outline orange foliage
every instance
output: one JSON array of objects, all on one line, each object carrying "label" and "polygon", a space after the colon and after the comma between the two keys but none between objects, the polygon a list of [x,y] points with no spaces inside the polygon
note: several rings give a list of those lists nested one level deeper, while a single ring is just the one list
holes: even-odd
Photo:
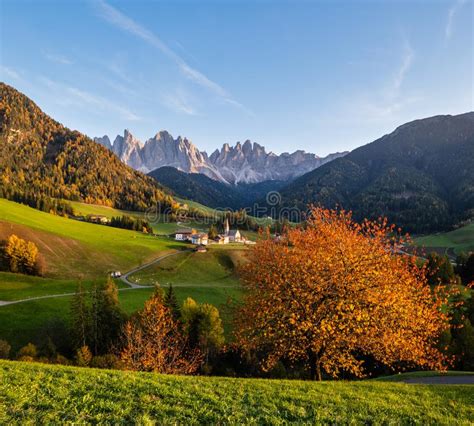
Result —
[{"label": "orange foliage", "polygon": [[126,369],[141,371],[151,371],[166,374],[191,374],[197,371],[201,364],[203,357],[197,349],[189,349],[185,338],[181,332],[179,323],[173,319],[172,313],[163,303],[163,297],[161,292],[157,290],[145,304],[143,310],[139,311],[136,316],[126,323],[123,334],[124,344],[120,357]]},{"label": "orange foliage", "polygon": [[440,286],[433,289],[428,286],[424,267],[418,267],[413,257],[397,255],[402,240],[394,236],[393,227],[388,227],[386,221],[355,223],[348,212],[313,208],[305,229],[288,229],[283,239],[276,241],[269,238],[259,241],[250,254],[249,261],[241,271],[246,291],[244,301],[236,320],[236,340],[247,350],[262,350],[266,353],[261,366],[268,371],[281,358],[305,362],[310,369],[312,378],[321,379],[322,370],[335,377],[344,370],[362,378],[364,374],[363,356],[370,356],[389,366],[403,365],[442,369],[447,360],[435,346],[440,333],[449,327],[449,317],[441,309],[448,299],[447,289]]}]

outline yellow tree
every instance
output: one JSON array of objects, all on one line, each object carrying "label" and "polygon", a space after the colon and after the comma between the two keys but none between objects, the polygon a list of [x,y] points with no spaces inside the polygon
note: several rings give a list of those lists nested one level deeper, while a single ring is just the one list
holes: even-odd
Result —
[{"label": "yellow tree", "polygon": [[417,266],[414,258],[398,255],[400,240],[394,237],[393,227],[387,227],[386,221],[355,223],[348,212],[313,208],[305,229],[288,229],[284,237],[278,241],[268,238],[258,242],[250,254],[249,261],[241,270],[245,288],[244,300],[236,319],[236,339],[246,350],[260,350],[265,353],[261,366],[268,370],[281,358],[305,362],[313,379],[321,379],[323,371],[335,377],[344,370],[358,376],[364,376],[363,356],[370,356],[389,366],[402,362],[407,366],[416,365],[425,368],[442,368],[446,359],[435,347],[438,335],[449,326],[449,317],[440,309],[447,300],[447,290],[439,286],[432,290],[427,283],[425,268]]},{"label": "yellow tree", "polygon": [[32,242],[28,242],[20,238],[13,233],[8,239],[5,246],[4,252],[11,272],[18,272],[30,274],[34,275],[39,255],[39,251],[36,245]]},{"label": "yellow tree", "polygon": [[139,311],[131,320],[126,323],[123,333],[123,348],[119,356],[127,369],[141,371],[150,371],[167,374],[191,374],[196,372],[200,366],[203,359],[199,349],[190,349],[186,339],[182,333],[180,325],[173,317],[171,310],[165,306],[162,293],[158,288],[153,295],[145,304],[143,310]]}]

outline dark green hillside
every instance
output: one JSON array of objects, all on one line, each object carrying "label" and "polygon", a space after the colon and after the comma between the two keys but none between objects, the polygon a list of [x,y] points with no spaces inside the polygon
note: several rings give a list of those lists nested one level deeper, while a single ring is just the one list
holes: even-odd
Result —
[{"label": "dark green hillside", "polygon": [[308,203],[320,204],[327,207],[341,206],[353,210],[356,218],[387,216],[390,221],[412,232],[424,232],[445,229],[462,220],[474,217],[474,112],[455,116],[438,116],[412,122],[399,127],[392,133],[353,151],[343,158],[337,159],[297,179],[281,190],[283,206],[305,208]]},{"label": "dark green hillside", "polygon": [[111,152],[77,131],[71,131],[42,112],[38,106],[24,95],[4,83],[0,83],[0,196],[7,198],[21,200],[36,200],[56,198],[102,204],[129,210],[143,210],[157,202],[168,206],[173,199],[152,179],[126,166]]},{"label": "dark green hillside", "polygon": [[168,188],[169,188],[177,195],[183,198],[195,201],[213,208],[227,208],[238,209],[252,206],[255,201],[264,198],[268,192],[277,190],[283,186],[285,182],[279,181],[266,181],[257,183],[249,184],[228,185],[210,178],[202,174],[196,173],[186,173],[172,167],[161,167],[149,173],[149,175]]}]

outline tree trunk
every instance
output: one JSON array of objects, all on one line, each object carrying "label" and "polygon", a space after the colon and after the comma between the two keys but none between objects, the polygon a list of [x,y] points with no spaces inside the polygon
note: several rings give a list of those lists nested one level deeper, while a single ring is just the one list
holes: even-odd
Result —
[{"label": "tree trunk", "polygon": [[316,368],[316,380],[318,381],[322,381],[321,364],[319,360],[316,363],[315,370]]},{"label": "tree trunk", "polygon": [[313,380],[321,381],[322,379],[321,366],[320,357],[311,350],[308,351],[308,356],[310,367],[310,379]]}]

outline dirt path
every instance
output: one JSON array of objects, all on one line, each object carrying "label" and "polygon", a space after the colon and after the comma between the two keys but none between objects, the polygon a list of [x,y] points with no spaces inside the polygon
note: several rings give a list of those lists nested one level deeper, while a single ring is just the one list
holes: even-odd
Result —
[{"label": "dirt path", "polygon": [[416,384],[439,385],[474,385],[474,375],[457,375],[455,376],[439,376],[425,377],[409,378],[402,381],[409,384]]},{"label": "dirt path", "polygon": [[[139,289],[153,288],[155,286],[150,286],[140,285],[129,281],[128,277],[139,271],[144,269],[161,261],[168,257],[176,255],[181,253],[184,251],[177,251],[177,252],[168,254],[160,257],[150,262],[132,270],[126,273],[119,278],[130,287],[126,288],[121,288],[117,291],[128,291],[132,290]],[[5,306],[37,300],[53,298],[58,298],[63,297],[74,296],[75,293],[63,293],[61,294],[54,294],[50,295],[38,296],[23,299],[8,301],[0,301],[0,307]]]}]

